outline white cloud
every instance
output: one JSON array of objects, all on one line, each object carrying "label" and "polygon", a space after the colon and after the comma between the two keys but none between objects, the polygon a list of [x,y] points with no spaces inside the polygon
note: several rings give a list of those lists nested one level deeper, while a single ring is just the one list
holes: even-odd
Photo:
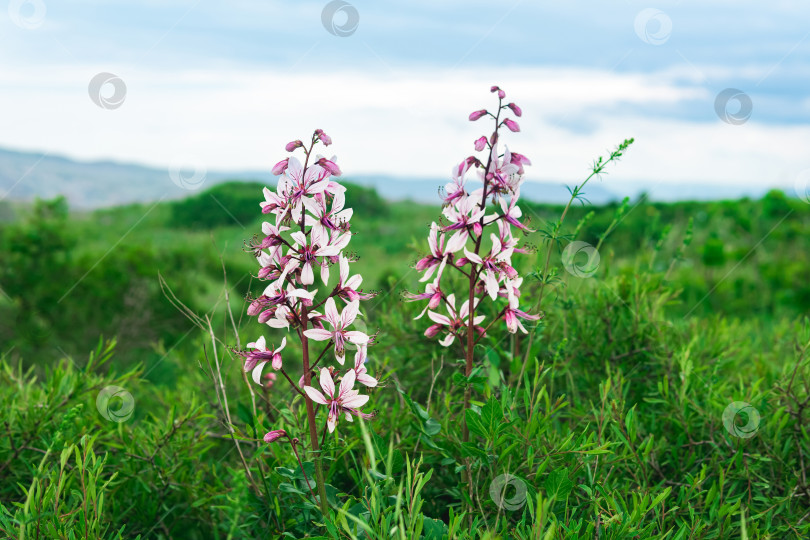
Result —
[{"label": "white cloud", "polygon": [[[177,155],[197,155],[209,170],[267,169],[284,155],[283,146],[290,139],[307,137],[314,128],[324,128],[333,138],[345,174],[384,173],[407,177],[445,177],[453,164],[471,153],[473,139],[492,130],[483,120],[473,124],[465,120],[470,111],[495,104],[488,86],[498,82],[523,109],[522,133],[506,135],[506,143],[535,162],[530,177],[572,182],[582,177],[592,159],[631,135],[638,142],[612,175],[622,179],[665,183],[704,182],[750,185],[780,184],[794,172],[810,167],[801,143],[810,137],[810,125],[770,126],[751,121],[738,127],[717,121],[700,123],[664,115],[652,118],[648,111],[692,103],[713,111],[714,94],[697,80],[684,80],[683,70],[641,74],[619,74],[595,69],[501,68],[455,71],[412,68],[374,73],[339,71],[307,74],[297,69],[182,71],[171,72],[124,68],[116,72],[127,84],[127,99],[120,109],[103,110],[89,100],[87,84],[104,66],[15,68],[0,71],[0,86],[5,87],[0,114],[9,128],[0,133],[0,146],[46,150],[83,159],[116,159],[166,167]],[[567,117],[588,125],[586,132],[574,132],[564,126]]]}]

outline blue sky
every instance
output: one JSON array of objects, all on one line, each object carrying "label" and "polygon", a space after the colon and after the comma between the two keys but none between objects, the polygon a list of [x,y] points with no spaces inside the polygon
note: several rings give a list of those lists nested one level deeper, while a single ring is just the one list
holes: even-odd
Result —
[{"label": "blue sky", "polygon": [[[487,86],[498,83],[523,107],[522,130],[508,144],[534,160],[529,179],[575,181],[593,157],[626,137],[635,136],[639,142],[615,174],[628,181],[788,185],[810,166],[810,3],[741,1],[603,2],[354,1],[334,18],[339,27],[352,9],[358,18],[356,30],[345,38],[329,34],[321,19],[326,2],[218,1],[12,1],[0,13],[0,113],[7,128],[0,132],[0,146],[61,153],[81,159],[110,158],[164,166],[180,157],[207,169],[267,168],[283,155],[283,143],[320,127],[331,133],[345,172],[440,178],[471,151],[471,142],[486,130],[465,120],[469,111],[492,104]],[[126,99],[118,109],[104,110],[88,97],[88,82],[99,72],[111,72],[126,82]],[[737,88],[750,97],[753,108],[746,121],[737,125],[722,122],[715,110],[715,97],[726,88]]]}]

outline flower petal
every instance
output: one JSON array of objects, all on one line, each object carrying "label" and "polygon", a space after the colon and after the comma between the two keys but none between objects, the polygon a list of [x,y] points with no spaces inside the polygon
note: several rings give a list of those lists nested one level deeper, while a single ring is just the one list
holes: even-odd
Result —
[{"label": "flower petal", "polygon": [[354,385],[356,378],[356,374],[354,370],[349,370],[343,377],[340,385],[339,398],[340,400],[349,393],[352,389]]},{"label": "flower petal", "polygon": [[342,405],[347,408],[356,409],[368,402],[370,396],[366,395],[357,394],[349,397],[342,401]]},{"label": "flower petal", "polygon": [[427,313],[429,318],[438,324],[445,325],[450,325],[451,321],[449,317],[434,312],[430,310]]},{"label": "flower petal", "polygon": [[348,303],[344,309],[341,317],[344,328],[352,324],[359,312],[359,300],[357,299]]},{"label": "flower petal", "polygon": [[328,402],[323,395],[319,391],[314,388],[310,386],[304,386],[303,388],[305,392],[313,402],[323,405],[328,405]]},{"label": "flower petal", "polygon": [[328,369],[324,367],[321,369],[319,381],[322,389],[323,389],[326,395],[333,399],[335,395],[335,388],[333,380],[330,374]]},{"label": "flower petal", "polygon": [[267,363],[267,361],[264,361],[257,364],[254,368],[252,372],[252,378],[256,384],[262,386],[261,381],[262,370]]},{"label": "flower petal", "polygon": [[374,378],[369,375],[365,373],[357,376],[357,381],[364,385],[368,387],[375,387],[378,383],[377,379]]},{"label": "flower petal", "polygon": [[311,262],[306,262],[302,268],[301,279],[301,283],[304,285],[311,285],[314,281],[314,274],[312,268]]},{"label": "flower petal", "polygon": [[325,329],[315,328],[304,331],[304,335],[308,338],[312,339],[316,341],[324,341],[332,339],[333,333]]},{"label": "flower petal", "polygon": [[331,296],[326,300],[324,312],[326,320],[329,321],[332,326],[336,328],[340,325],[340,315],[336,307],[335,301]]},{"label": "flower petal", "polygon": [[362,332],[358,331],[347,331],[343,333],[346,340],[354,344],[361,345],[368,343],[369,339],[368,335]]}]

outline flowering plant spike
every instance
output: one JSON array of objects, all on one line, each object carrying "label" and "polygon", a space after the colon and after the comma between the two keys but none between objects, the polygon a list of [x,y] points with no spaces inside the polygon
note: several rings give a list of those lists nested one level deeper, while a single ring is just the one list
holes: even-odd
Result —
[{"label": "flowering plant spike", "polygon": [[[498,95],[498,108],[494,113],[482,108],[469,114],[470,122],[490,117],[494,122],[494,129],[490,136],[483,135],[474,141],[474,149],[485,154],[480,157],[473,155],[465,159],[452,169],[452,181],[445,186],[441,223],[431,223],[428,241],[431,252],[417,262],[415,268],[422,273],[421,282],[427,282],[424,293],[405,295],[409,301],[429,301],[417,319],[427,314],[432,323],[424,333],[429,338],[439,337],[440,345],[449,347],[458,339],[464,350],[466,358],[465,376],[469,376],[472,370],[474,346],[495,322],[503,320],[509,333],[527,332],[521,320],[537,321],[540,317],[518,309],[522,279],[510,262],[514,253],[523,253],[514,232],[532,232],[522,220],[522,214],[518,204],[525,166],[531,165],[531,161],[523,155],[512,151],[504,145],[500,152],[500,131],[504,127],[511,132],[520,132],[520,127],[514,119],[504,117],[510,112],[518,117],[522,116],[522,109],[514,103],[504,104],[505,92],[495,85],[490,90]],[[483,300],[495,303],[497,315],[484,327],[485,315],[476,312]],[[460,291],[455,291],[447,276],[452,273],[460,275],[464,284]],[[481,186],[473,189],[467,181],[471,171],[475,171]],[[456,292],[461,293],[462,303],[457,303]],[[465,398],[465,409],[469,401],[469,389]],[[465,441],[469,437],[465,428]]]},{"label": "flowering plant spike", "polygon": [[[256,257],[259,267],[257,278],[268,283],[262,294],[251,300],[246,313],[271,328],[288,330],[301,344],[301,361],[293,364],[304,373],[296,384],[288,373],[291,364],[285,336],[277,345],[269,346],[263,335],[247,345],[247,350],[238,352],[244,359],[244,370],[251,372],[253,381],[261,385],[264,371],[270,369],[281,373],[303,399],[307,410],[311,450],[319,451],[318,435],[324,425],[333,433],[341,420],[352,421],[353,416],[372,417],[359,410],[370,398],[354,388],[355,382],[370,388],[378,383],[366,370],[367,347],[373,343],[373,337],[351,328],[357,318],[362,316],[359,303],[374,296],[360,289],[363,277],[350,274],[351,257],[343,253],[351,239],[350,224],[352,210],[345,207],[345,188],[334,177],[342,174],[334,156],[329,158],[314,154],[313,147],[319,143],[329,146],[333,140],[322,130],[315,130],[308,145],[298,139],[288,143],[285,150],[293,153],[300,148],[304,154],[303,165],[294,155],[281,160],[272,169],[279,178],[276,191],[264,188],[264,200],[260,204],[263,213],[274,216],[273,222],[263,222],[262,236],[255,236],[245,247]],[[325,487],[320,459],[316,458],[316,477],[322,510],[326,510]],[[316,408],[320,404],[327,412],[322,425],[316,425]],[[353,362],[346,363],[346,344],[352,344],[357,351]],[[279,440],[284,430],[273,430],[265,436],[266,443]],[[324,345],[314,361],[309,349],[319,341]],[[332,265],[338,266],[336,283],[329,289]],[[331,350],[338,365],[326,366]],[[313,381],[317,372],[319,388],[314,388]],[[328,292],[318,295],[319,288]]]}]

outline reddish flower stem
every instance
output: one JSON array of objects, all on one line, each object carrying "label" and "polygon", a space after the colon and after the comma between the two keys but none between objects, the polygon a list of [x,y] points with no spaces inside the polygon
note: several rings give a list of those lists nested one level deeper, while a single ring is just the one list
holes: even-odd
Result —
[{"label": "reddish flower stem", "polygon": [[[470,377],[473,367],[475,341],[474,337],[475,329],[475,287],[479,274],[479,270],[471,260],[471,266],[469,277],[468,310],[469,314],[466,345],[465,370],[466,379]],[[469,408],[471,396],[471,387],[468,382],[466,386],[464,395],[462,441],[469,442],[469,428],[466,421],[466,412]],[[491,150],[484,171],[484,182],[480,207],[483,211],[486,207],[487,193],[489,182],[488,174],[493,158],[493,153]],[[468,457],[465,461],[465,480],[468,486],[468,493],[472,504],[474,496],[471,465]],[[495,128],[493,145],[498,143],[499,118],[503,101],[499,98],[498,111],[495,116]],[[476,238],[475,255],[479,254],[483,233]],[[483,232],[485,214],[481,216],[479,223]],[[472,517],[472,513],[470,513],[470,524]]]},{"label": "reddish flower stem", "polygon": [[[465,366],[465,376],[469,378],[473,368],[475,337],[475,326],[474,322],[475,316],[475,286],[479,274],[478,269],[471,260],[471,268],[469,276],[469,290],[468,299],[469,317],[468,321]],[[480,206],[482,210],[486,207],[487,191],[489,180],[487,176],[493,159],[493,155],[491,151],[484,172],[484,185]],[[502,104],[500,97],[498,111],[495,116],[495,125],[494,144],[497,144],[498,138],[499,120]],[[464,404],[465,415],[468,408],[471,395],[469,383],[465,389]],[[469,442],[469,430],[465,418],[463,424],[462,438],[463,442]],[[476,238],[475,254],[479,254],[483,233]],[[480,217],[479,222],[483,230],[485,214]]]},{"label": "reddish flower stem", "polygon": [[[317,485],[320,501],[320,507],[324,517],[328,516],[328,503],[326,495],[325,484],[317,430],[314,406],[313,402],[308,395],[304,395],[312,449],[315,454],[314,459]],[[307,329],[308,319],[307,307],[302,305],[301,310],[299,334],[302,346],[302,360],[305,386],[311,386],[311,368],[309,362],[309,346],[308,339],[304,333]],[[301,177],[305,177],[311,151],[315,142],[314,137],[309,149],[305,149],[306,157]],[[300,224],[301,231],[306,234],[303,213]]]}]

